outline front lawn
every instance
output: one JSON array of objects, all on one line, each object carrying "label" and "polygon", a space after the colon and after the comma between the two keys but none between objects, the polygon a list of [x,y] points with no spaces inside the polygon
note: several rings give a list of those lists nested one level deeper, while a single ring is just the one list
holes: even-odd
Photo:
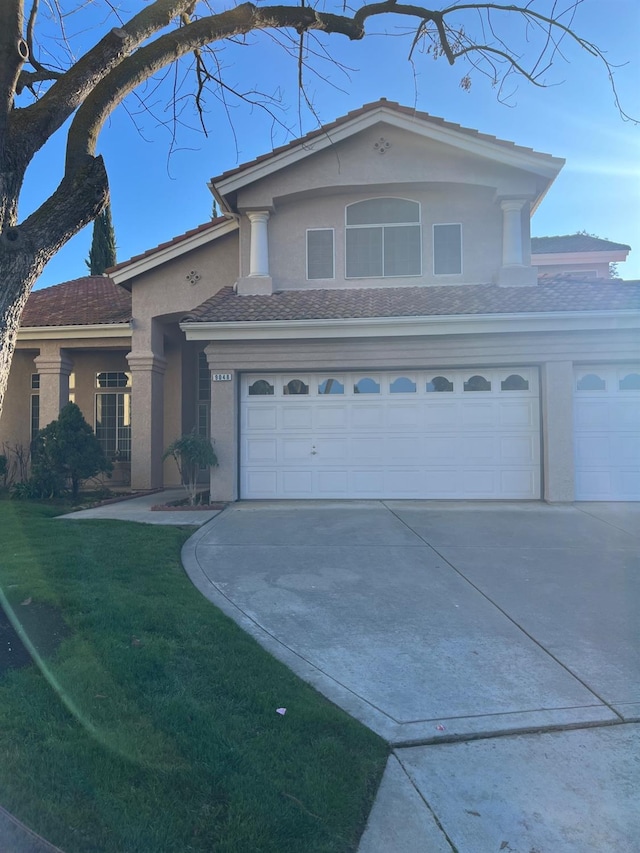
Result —
[{"label": "front lawn", "polygon": [[[184,853],[201,850],[210,853],[312,853],[355,850],[386,761],[386,744],[294,676],[195,591],[181,568],[179,552],[191,530],[119,522],[54,520],[57,509],[6,500],[0,501],[0,599],[32,640],[40,665],[0,669],[0,804],[68,853]],[[48,623],[55,627],[55,636],[46,636]],[[38,607],[47,618],[37,619]]]}]

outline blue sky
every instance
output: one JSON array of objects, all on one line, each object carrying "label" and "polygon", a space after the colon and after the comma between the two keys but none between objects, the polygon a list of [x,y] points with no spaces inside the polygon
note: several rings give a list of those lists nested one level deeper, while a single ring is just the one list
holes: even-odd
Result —
[{"label": "blue sky", "polygon": [[[624,279],[640,278],[640,126],[621,120],[603,67],[581,50],[568,49],[567,60],[547,73],[552,86],[541,90],[521,80],[505,105],[485,78],[474,76],[470,93],[459,88],[464,69],[419,56],[413,66],[407,61],[408,41],[398,36],[392,20],[385,25],[394,35],[383,35],[381,21],[370,29],[378,34],[355,44],[335,35],[321,40],[337,60],[352,69],[347,76],[332,64],[315,61],[315,72],[307,74],[308,89],[321,122],[327,122],[381,96],[452,121],[566,159],[567,163],[533,219],[533,236],[573,233],[581,230],[633,246],[629,261],[618,268]],[[195,130],[179,129],[175,151],[171,152],[171,132],[150,114],[138,116],[141,132],[122,107],[111,117],[98,143],[109,171],[119,262],[210,219],[212,198],[206,184],[210,178],[318,126],[314,114],[299,106],[296,62],[267,34],[259,34],[246,46],[228,46],[221,55],[227,83],[242,90],[258,87],[267,93],[279,92],[284,106],[280,119],[290,128],[288,133],[260,109],[235,102],[231,124],[219,102],[208,98],[208,139]],[[574,28],[604,51],[616,66],[615,79],[625,110],[640,119],[640,2],[636,0],[584,0]],[[20,211],[23,218],[59,183],[63,168],[64,138],[59,136],[42,149],[27,178]],[[70,241],[48,265],[38,284],[40,288],[84,275],[91,235],[91,226]],[[158,92],[151,95],[157,117],[168,119]]]}]

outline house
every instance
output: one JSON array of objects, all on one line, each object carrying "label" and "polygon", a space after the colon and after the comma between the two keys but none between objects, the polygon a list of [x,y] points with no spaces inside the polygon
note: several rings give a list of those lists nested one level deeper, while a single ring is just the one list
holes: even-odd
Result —
[{"label": "house", "polygon": [[630,248],[581,235],[530,240],[530,220],[564,161],[381,99],[212,180],[209,185],[223,216],[112,268],[109,277],[87,278],[32,293],[25,312],[0,429],[0,442],[13,445],[53,418],[70,395],[78,403],[119,468],[119,476],[137,490],[176,485],[176,467],[162,460],[163,449],[176,437],[193,429],[213,437],[220,464],[211,477],[212,499],[400,498],[544,500],[640,500],[640,283],[608,279],[609,266]]}]

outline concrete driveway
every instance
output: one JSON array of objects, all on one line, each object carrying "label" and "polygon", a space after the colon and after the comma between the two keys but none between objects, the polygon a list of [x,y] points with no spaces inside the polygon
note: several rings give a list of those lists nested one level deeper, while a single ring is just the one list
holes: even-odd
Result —
[{"label": "concrete driveway", "polygon": [[637,792],[640,788],[640,701],[640,504],[585,504],[555,507],[537,504],[402,502],[286,502],[234,504],[198,531],[185,546],[182,561],[197,587],[273,653],[328,697],[389,741],[394,749],[360,849],[362,853],[420,853],[507,851],[546,853],[637,850],[640,825]]}]

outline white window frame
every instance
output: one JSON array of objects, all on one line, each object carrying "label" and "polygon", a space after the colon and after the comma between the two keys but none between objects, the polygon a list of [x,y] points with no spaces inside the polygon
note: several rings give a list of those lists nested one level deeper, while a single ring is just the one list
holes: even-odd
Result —
[{"label": "white window frame", "polygon": [[[414,278],[423,276],[423,239],[422,216],[422,204],[415,199],[397,196],[377,196],[372,198],[360,199],[345,206],[344,219],[345,227],[344,254],[344,275],[346,280],[352,280],[374,278],[390,279],[405,278]],[[385,227],[418,227],[420,236],[419,272],[400,275],[384,275],[384,231]],[[380,275],[365,275],[349,276],[347,272],[348,260],[347,231],[365,228],[380,228],[382,232],[382,270]],[[418,222],[372,223],[360,225],[348,225],[347,220],[347,212],[349,208],[368,201],[392,199],[409,202],[417,206],[418,210]]]},{"label": "white window frame", "polygon": [[[322,281],[335,280],[335,271],[336,267],[335,260],[335,228],[331,227],[317,227],[313,228],[307,228],[305,238],[306,262],[306,281]],[[309,273],[309,232],[326,231],[331,232],[332,238],[332,275],[327,277],[311,277]]]},{"label": "white window frame", "polygon": [[[464,254],[463,249],[463,230],[462,223],[458,222],[440,222],[432,224],[432,268],[434,276],[444,277],[463,276],[463,258]],[[444,226],[456,226],[459,228],[460,238],[460,268],[459,272],[447,273],[436,272],[435,264],[436,260],[436,245],[435,228]]]}]

